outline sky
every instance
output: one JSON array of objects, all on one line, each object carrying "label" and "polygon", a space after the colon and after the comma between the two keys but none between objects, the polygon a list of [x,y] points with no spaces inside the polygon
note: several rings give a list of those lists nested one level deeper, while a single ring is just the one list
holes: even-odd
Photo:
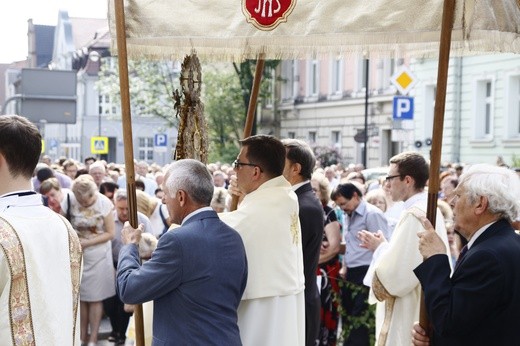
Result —
[{"label": "sky", "polygon": [[4,2],[0,11],[0,40],[1,44],[0,55],[0,63],[10,63],[14,61],[25,60],[28,52],[28,46],[27,31],[28,27],[27,20],[32,18],[34,24],[51,25],[56,25],[59,11],[64,10],[68,11],[69,17],[100,18],[106,18],[107,14],[107,1],[113,0],[14,0]]}]

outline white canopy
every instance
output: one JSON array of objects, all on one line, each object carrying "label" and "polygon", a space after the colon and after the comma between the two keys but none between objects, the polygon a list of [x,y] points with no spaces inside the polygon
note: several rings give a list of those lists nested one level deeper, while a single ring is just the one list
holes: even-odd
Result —
[{"label": "white canopy", "polygon": [[[385,56],[398,57],[406,56],[423,57],[433,57],[438,56],[443,0],[264,0],[220,0],[216,1],[200,0],[181,1],[165,0],[135,0],[126,2],[125,7],[127,51],[129,57],[138,57],[178,59],[195,50],[200,58],[218,61],[239,61],[247,58],[254,59],[262,52],[267,59],[304,59],[324,53],[332,53],[338,56],[363,55],[367,57]],[[463,55],[490,52],[509,52],[520,53],[520,6],[517,0],[457,0],[452,34],[451,55]],[[109,1],[109,16],[113,42],[113,53],[117,54],[113,2]]]}]

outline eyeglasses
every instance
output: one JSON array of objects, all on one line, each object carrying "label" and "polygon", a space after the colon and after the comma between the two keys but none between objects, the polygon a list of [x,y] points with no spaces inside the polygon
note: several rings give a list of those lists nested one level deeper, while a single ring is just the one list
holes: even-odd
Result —
[{"label": "eyeglasses", "polygon": [[402,176],[398,174],[398,175],[389,176],[385,177],[385,182],[389,182],[393,179],[397,177],[401,177]]},{"label": "eyeglasses", "polygon": [[238,159],[233,162],[233,168],[237,169],[241,166],[249,166],[258,167],[262,173],[262,170],[260,166],[256,164],[251,163],[247,163],[239,162]]}]

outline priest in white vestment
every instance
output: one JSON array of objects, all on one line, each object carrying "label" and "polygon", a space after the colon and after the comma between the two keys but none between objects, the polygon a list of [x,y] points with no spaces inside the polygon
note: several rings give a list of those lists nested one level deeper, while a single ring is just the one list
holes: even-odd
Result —
[{"label": "priest in white vestment", "polygon": [[[416,215],[425,215],[427,206],[427,194],[424,189],[429,176],[429,165],[421,155],[414,152],[405,152],[390,158],[390,169],[385,183],[394,201],[404,201],[404,210],[396,226],[390,242],[383,241],[375,246],[366,246],[375,250],[372,263],[365,279],[365,284],[371,285],[369,300],[371,304],[377,303],[376,312],[376,345],[392,346],[397,345],[411,345],[411,327],[419,318],[421,287],[419,281],[412,270],[422,262],[422,257],[418,249],[418,240],[417,233],[424,230],[421,222]],[[449,248],[444,221],[441,213],[437,210],[436,225],[436,230],[445,244],[447,251]],[[361,239],[362,243],[368,244],[375,239],[369,234],[364,233]]]},{"label": "priest in white vestment", "polygon": [[79,291],[81,272],[81,248],[77,235],[66,219],[42,204],[42,196],[31,190],[31,176],[41,153],[41,137],[36,126],[23,117],[5,115],[0,118],[0,286],[0,344],[8,346],[15,345],[80,345],[79,329]]},{"label": "priest in white vestment", "polygon": [[221,219],[236,230],[241,236],[245,246],[248,263],[248,281],[238,311],[238,322],[242,341],[245,346],[258,345],[266,346],[273,345],[305,345],[305,316],[303,260],[297,197],[291,188],[290,184],[282,175],[285,162],[285,148],[279,140],[271,136],[257,135],[241,140],[242,148],[234,164],[237,175],[237,188],[246,195],[236,211],[220,214]]}]

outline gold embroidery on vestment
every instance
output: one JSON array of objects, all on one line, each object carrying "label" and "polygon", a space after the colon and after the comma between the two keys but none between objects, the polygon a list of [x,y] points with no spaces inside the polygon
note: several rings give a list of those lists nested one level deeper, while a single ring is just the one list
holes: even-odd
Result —
[{"label": "gold embroidery on vestment", "polygon": [[11,282],[9,294],[9,316],[11,327],[11,336],[13,345],[26,345],[31,346],[35,345],[33,324],[32,320],[27,278],[25,268],[26,266],[23,248],[19,238],[13,227],[4,219],[0,217],[0,245],[4,253],[9,269],[11,278]]},{"label": "gold embroidery on vestment", "polygon": [[[0,245],[5,255],[10,272],[11,280],[9,299],[9,313],[11,328],[11,334],[13,345],[35,346],[36,344],[34,337],[34,331],[31,312],[30,298],[26,272],[26,266],[24,253],[22,245],[15,230],[7,221],[0,217]],[[73,322],[72,345],[75,345],[76,325],[76,319],[79,302],[79,295],[81,272],[82,249],[76,233],[64,217],[60,215],[66,226],[68,231],[68,237],[71,275],[73,302]]]},{"label": "gold embroidery on vestment", "polygon": [[62,220],[67,228],[68,232],[69,250],[70,261],[71,279],[72,285],[73,307],[73,328],[72,335],[73,341],[72,345],[76,344],[75,343],[77,313],[79,302],[80,281],[81,277],[81,270],[82,250],[80,242],[76,232],[66,218],[61,215],[59,215]]},{"label": "gold embroidery on vestment", "polygon": [[298,225],[298,215],[297,213],[293,213],[293,215],[291,215],[291,229],[290,229],[292,236],[293,240],[293,244],[298,244],[299,242],[299,233],[300,233]]},{"label": "gold embroidery on vestment", "polygon": [[372,290],[377,299],[385,302],[385,314],[384,319],[378,338],[378,346],[382,346],[386,345],[386,343],[390,327],[395,301],[395,297],[390,294],[383,285],[375,272],[372,283]]}]

